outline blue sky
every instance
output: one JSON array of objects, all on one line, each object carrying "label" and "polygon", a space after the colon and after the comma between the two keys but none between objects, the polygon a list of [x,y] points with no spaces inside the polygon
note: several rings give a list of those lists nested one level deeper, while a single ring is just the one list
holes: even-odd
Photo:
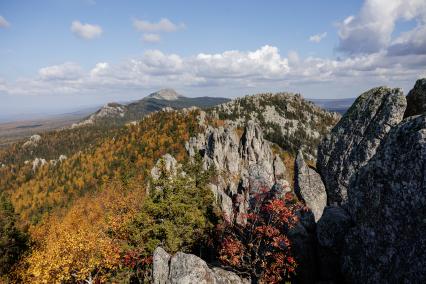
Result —
[{"label": "blue sky", "polygon": [[188,96],[210,95],[232,97],[261,92],[292,91],[311,98],[336,98],[353,97],[370,88],[379,85],[402,87],[407,91],[418,77],[426,76],[426,0],[298,1],[130,1],[72,0],[9,1],[0,0],[0,97],[4,103],[0,107],[1,113],[58,112],[115,101],[126,101],[140,98],[160,88],[171,87]]}]

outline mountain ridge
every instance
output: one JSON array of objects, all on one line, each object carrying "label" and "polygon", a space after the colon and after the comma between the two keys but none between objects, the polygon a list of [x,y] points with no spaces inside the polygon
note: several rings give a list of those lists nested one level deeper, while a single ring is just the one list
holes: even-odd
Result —
[{"label": "mountain ridge", "polygon": [[147,114],[166,108],[180,109],[194,106],[203,108],[206,107],[211,107],[218,104],[230,101],[230,99],[218,97],[187,97],[177,93],[174,89],[162,89],[147,96],[139,100],[125,104],[116,103],[114,102],[108,103],[94,113],[79,122],[72,125],[72,128],[80,127],[97,124],[98,125],[115,125],[117,126],[142,119]]}]

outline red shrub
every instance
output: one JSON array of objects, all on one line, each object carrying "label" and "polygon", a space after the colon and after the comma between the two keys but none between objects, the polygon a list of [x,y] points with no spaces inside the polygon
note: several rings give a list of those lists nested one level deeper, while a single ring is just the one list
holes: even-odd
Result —
[{"label": "red shrub", "polygon": [[251,211],[246,215],[247,223],[243,226],[236,224],[228,224],[220,229],[221,239],[219,246],[219,258],[224,265],[228,265],[241,272],[262,283],[277,283],[288,279],[290,275],[294,273],[297,264],[291,254],[291,243],[287,236],[289,230],[295,225],[298,220],[295,211],[301,207],[294,202],[292,197],[289,193],[283,199],[275,197],[270,197],[265,191],[261,190],[259,194],[254,197],[255,203],[252,204]]}]

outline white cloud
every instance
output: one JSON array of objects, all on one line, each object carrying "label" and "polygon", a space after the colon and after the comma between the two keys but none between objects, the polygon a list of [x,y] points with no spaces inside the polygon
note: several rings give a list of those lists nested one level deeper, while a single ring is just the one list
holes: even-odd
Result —
[{"label": "white cloud", "polygon": [[10,23],[2,16],[0,16],[0,28],[6,28],[10,26]]},{"label": "white cloud", "polygon": [[152,33],[155,32],[174,32],[180,29],[184,28],[184,24],[176,24],[166,18],[163,18],[158,22],[157,23],[144,20],[135,19],[133,20],[133,24],[136,29],[140,31]]},{"label": "white cloud", "polygon": [[50,66],[39,69],[38,73],[41,80],[74,80],[80,78],[83,74],[82,68],[77,64],[71,62],[67,62],[63,64]]},{"label": "white cloud", "polygon": [[97,37],[100,37],[103,31],[101,27],[97,25],[85,24],[84,24],[79,21],[73,21],[70,28],[72,32],[73,33],[79,37],[85,39],[93,39]]},{"label": "white cloud", "polygon": [[426,24],[426,1],[422,0],[366,0],[363,5],[358,15],[348,17],[342,22],[338,24],[338,28],[339,44],[338,49],[351,55],[356,54],[378,52],[388,47],[392,40],[392,36],[397,20],[404,20],[406,21],[415,19],[422,24]]},{"label": "white cloud", "polygon": [[92,77],[101,76],[105,74],[109,68],[109,64],[106,62],[99,62],[101,63],[97,63],[94,68],[90,71],[90,76]]},{"label": "white cloud", "polygon": [[320,34],[316,34],[309,37],[309,41],[316,43],[318,43],[327,36],[327,32],[324,32]]},{"label": "white cloud", "polygon": [[255,51],[251,52],[243,52],[235,50],[230,51],[226,51],[220,54],[208,54],[200,53],[194,58],[189,60],[189,62],[195,69],[199,76],[210,78],[220,78],[224,79],[231,78],[243,78],[255,80],[262,79],[282,78],[289,71],[288,60],[281,57],[277,47],[269,46],[267,45]]},{"label": "white cloud", "polygon": [[160,35],[151,33],[147,33],[149,34],[144,34],[142,38],[143,41],[149,43],[157,43],[161,41],[161,39]]}]

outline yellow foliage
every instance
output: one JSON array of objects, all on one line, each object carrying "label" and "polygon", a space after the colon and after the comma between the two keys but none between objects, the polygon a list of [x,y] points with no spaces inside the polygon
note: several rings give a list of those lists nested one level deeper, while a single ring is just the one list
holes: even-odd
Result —
[{"label": "yellow foliage", "polygon": [[62,216],[58,215],[49,217],[43,223],[32,228],[30,233],[35,244],[31,253],[23,260],[20,266],[20,276],[25,283],[55,283],[73,280],[80,281],[91,278],[101,282],[105,281],[111,271],[118,267],[120,258],[120,237],[123,231],[123,227],[137,211],[142,204],[143,190],[135,184],[132,191],[126,192],[119,183],[115,182],[110,184],[96,196],[90,195],[80,199]]}]

